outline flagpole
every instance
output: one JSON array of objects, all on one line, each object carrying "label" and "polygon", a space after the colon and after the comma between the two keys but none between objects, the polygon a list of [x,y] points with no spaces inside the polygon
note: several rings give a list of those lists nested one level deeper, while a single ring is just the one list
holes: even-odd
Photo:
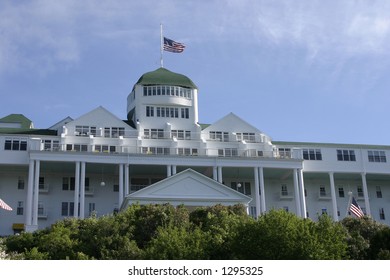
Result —
[{"label": "flagpole", "polygon": [[352,191],[349,190],[348,192],[349,198],[348,204],[345,217],[347,217],[349,212],[350,207],[352,202],[352,195],[353,195]]},{"label": "flagpole", "polygon": [[162,23],[160,23],[160,65],[162,69],[163,67],[163,30]]}]

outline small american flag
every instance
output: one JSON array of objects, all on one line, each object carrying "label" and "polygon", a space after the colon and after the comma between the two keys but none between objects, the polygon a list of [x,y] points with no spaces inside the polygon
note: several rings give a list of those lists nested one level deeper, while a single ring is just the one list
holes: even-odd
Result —
[{"label": "small american flag", "polygon": [[358,204],[357,203],[354,197],[352,197],[352,201],[350,207],[350,211],[355,215],[360,218],[364,216],[364,214],[362,210]]},{"label": "small american flag", "polygon": [[184,51],[185,45],[181,43],[174,41],[165,37],[164,36],[164,40],[163,49],[166,51],[176,53],[180,53]]},{"label": "small american flag", "polygon": [[0,200],[0,208],[10,211],[14,210],[13,209],[1,199]]}]

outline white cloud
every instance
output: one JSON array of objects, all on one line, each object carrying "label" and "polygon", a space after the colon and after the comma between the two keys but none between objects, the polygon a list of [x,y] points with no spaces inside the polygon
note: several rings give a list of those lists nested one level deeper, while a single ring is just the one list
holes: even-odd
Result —
[{"label": "white cloud", "polygon": [[2,37],[0,43],[0,72],[17,70],[25,68],[49,70],[64,65],[70,65],[80,62],[85,50],[98,40],[122,40],[129,46],[132,37],[145,38],[154,28],[158,34],[158,23],[162,21],[168,26],[169,32],[184,36],[190,41],[241,41],[245,44],[256,44],[261,47],[300,48],[306,50],[308,63],[319,63],[346,60],[355,55],[375,55],[388,56],[387,47],[390,42],[390,1],[293,0],[255,1],[250,0],[234,1],[180,1],[176,0],[154,1],[113,1],[105,2],[69,0],[61,1],[38,0],[22,2],[17,4],[12,1],[3,2],[0,6],[0,28]]}]

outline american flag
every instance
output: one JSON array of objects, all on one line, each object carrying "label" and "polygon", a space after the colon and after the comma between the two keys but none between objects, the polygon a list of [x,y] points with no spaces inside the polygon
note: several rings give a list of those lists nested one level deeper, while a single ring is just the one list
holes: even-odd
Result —
[{"label": "american flag", "polygon": [[1,199],[0,200],[0,208],[10,211],[12,211],[12,208]]},{"label": "american flag", "polygon": [[164,40],[163,49],[166,51],[176,53],[180,53],[184,51],[185,45],[181,43],[174,41],[165,37],[164,36]]},{"label": "american flag", "polygon": [[352,197],[352,201],[350,207],[350,211],[355,215],[360,218],[364,216],[364,214],[362,210],[358,204],[357,203],[354,197]]}]

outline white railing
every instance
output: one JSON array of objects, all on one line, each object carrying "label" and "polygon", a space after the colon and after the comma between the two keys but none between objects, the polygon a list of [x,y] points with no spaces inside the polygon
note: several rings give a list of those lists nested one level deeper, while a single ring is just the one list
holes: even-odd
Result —
[{"label": "white railing", "polygon": [[207,156],[216,157],[261,158],[290,159],[300,159],[298,152],[295,156],[293,152],[287,156],[281,156],[273,151],[268,151],[253,149],[219,148],[209,148],[203,149],[195,147],[162,147],[157,145],[152,147],[148,146],[111,145],[79,144],[72,144],[63,144],[51,149],[43,149],[43,147],[37,148],[30,147],[30,150],[37,150],[49,152],[66,152],[75,153],[79,152],[101,154],[132,154],[155,155],[164,155],[187,156]]}]

